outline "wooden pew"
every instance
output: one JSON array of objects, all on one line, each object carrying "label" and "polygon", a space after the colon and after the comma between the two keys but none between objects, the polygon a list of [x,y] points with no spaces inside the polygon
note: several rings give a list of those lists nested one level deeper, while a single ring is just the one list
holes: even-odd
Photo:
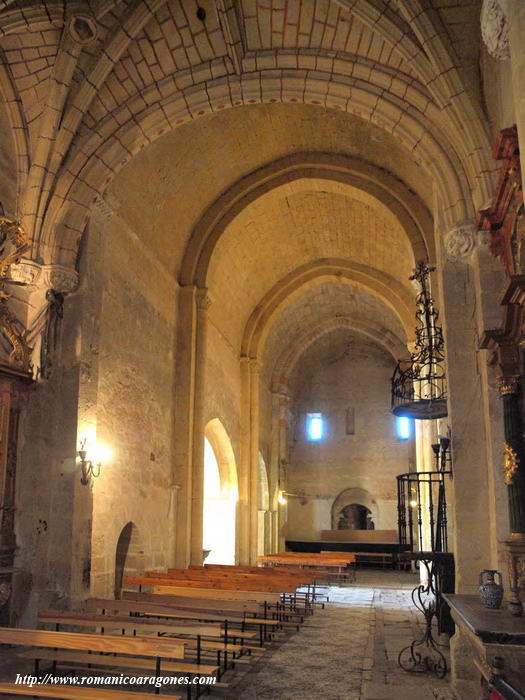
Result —
[{"label": "wooden pew", "polygon": [[225,601],[220,609],[212,607],[205,600],[200,602],[192,601],[192,607],[179,607],[178,597],[168,594],[135,592],[124,591],[123,594],[126,600],[146,601],[155,604],[156,599],[162,599],[163,606],[171,608],[171,613],[179,617],[182,613],[186,617],[191,614],[194,619],[204,619],[209,621],[221,619],[227,619],[232,623],[240,624],[242,630],[254,626],[259,628],[261,643],[268,638],[268,632],[276,632],[292,626],[299,631],[299,624],[295,621],[289,621],[273,617],[269,617],[264,607],[256,611],[251,611],[247,609],[241,610],[234,608],[229,608],[229,602]]},{"label": "wooden pew", "polygon": [[[227,669],[227,655],[231,654],[233,658],[248,652],[248,648],[241,645],[228,644],[227,641],[209,641],[209,638],[221,639],[223,635],[221,625],[212,623],[202,624],[173,620],[163,620],[145,617],[134,617],[122,615],[106,615],[90,612],[44,610],[39,612],[38,617],[39,624],[54,624],[57,632],[61,626],[87,627],[99,629],[102,634],[109,632],[140,634],[169,634],[171,639],[185,644],[187,648],[195,650],[197,668],[190,666],[187,670],[192,673],[200,672],[201,668],[205,669],[202,673],[209,674],[211,666],[201,667],[201,657],[212,651],[217,657],[217,665]],[[173,635],[185,635],[177,638]]]},{"label": "wooden pew", "polygon": [[[248,588],[252,589],[266,588],[264,589],[281,592],[282,600],[282,605],[267,604],[267,610],[274,609],[283,612],[287,606],[291,614],[296,614],[302,619],[304,615],[312,612],[311,605],[316,590],[315,575],[308,573],[286,575],[282,572],[269,575],[263,573],[243,572],[241,576],[234,572],[210,569],[203,567],[193,567],[185,570],[179,569],[169,569],[167,573],[153,572],[147,572],[145,576],[152,579],[170,579],[173,585],[179,585],[183,582],[190,586],[195,587],[199,581],[207,588],[236,589]],[[306,585],[307,590],[298,590]],[[264,568],[258,571],[265,572]]]},{"label": "wooden pew", "polygon": [[[184,658],[185,643],[156,637],[126,637],[107,635],[74,633],[2,627],[0,631],[0,643],[30,647],[36,647],[17,655],[35,659],[35,675],[39,675],[39,661],[45,659],[56,662],[67,656],[71,662],[78,665],[103,666],[153,672],[155,677],[161,676],[161,671],[179,672],[176,663],[167,659]],[[32,687],[14,684],[2,684],[2,692],[12,692],[12,686],[19,689],[15,694],[43,697],[91,698],[95,700],[107,700],[123,697],[123,692],[104,689],[78,688],[70,685],[67,689],[68,695],[54,694],[65,689],[48,686]],[[135,695],[133,691],[126,689],[125,693],[128,699]],[[89,690],[90,695],[78,693],[77,690]],[[191,698],[191,686],[188,686],[188,698]],[[165,698],[174,698],[165,694]],[[187,673],[186,667],[182,672]],[[158,698],[158,694],[151,696]]]},{"label": "wooden pew", "polygon": [[211,609],[215,607],[223,609],[226,602],[230,609],[242,609],[260,616],[284,620],[298,620],[303,623],[305,615],[313,614],[312,604],[311,606],[303,597],[290,594],[283,596],[283,600],[276,602],[268,602],[258,603],[250,601],[240,601],[234,600],[222,602],[221,600],[185,598],[176,596],[171,596],[176,599],[180,608],[184,605],[191,609],[194,600],[203,602],[206,601],[206,605]]},{"label": "wooden pew", "polygon": [[162,694],[146,693],[142,692],[138,693],[129,690],[129,687],[126,691],[62,685],[33,685],[9,683],[0,683],[0,695],[16,695],[43,698],[55,698],[65,700],[130,700],[130,697],[137,695],[137,700],[181,700],[181,696]]},{"label": "wooden pew", "polygon": [[129,576],[124,579],[124,583],[139,586],[148,586],[152,587],[159,593],[168,593],[168,590],[160,590],[163,589],[171,589],[174,595],[190,598],[211,598],[217,600],[244,600],[264,603],[265,600],[269,602],[276,602],[280,600],[280,592],[263,590],[256,586],[247,589],[238,590],[230,584],[225,587],[210,586],[208,587],[198,581],[182,581],[178,579],[164,579]]},{"label": "wooden pew", "polygon": [[[244,599],[263,600],[268,599],[268,594],[277,594],[295,592],[298,586],[297,582],[288,578],[281,580],[267,578],[260,580],[256,577],[232,577],[228,578],[198,577],[190,574],[186,575],[181,574],[176,577],[170,577],[166,575],[162,575],[135,577],[125,577],[123,582],[127,584],[158,587],[163,586],[212,589],[216,591],[234,592],[240,595],[236,599]],[[247,595],[251,593],[252,597]]]},{"label": "wooden pew", "polygon": [[328,579],[335,578],[339,580],[355,580],[355,553],[335,554],[281,552],[281,553],[259,556],[256,560],[266,566],[273,567],[304,567],[308,570],[317,572],[318,576],[322,576]]},{"label": "wooden pew", "polygon": [[[86,603],[87,609],[91,611],[134,613],[160,618],[198,621],[219,622],[223,624],[223,633],[225,640],[246,640],[252,642],[259,639],[261,650],[268,639],[268,630],[278,631],[283,625],[278,621],[247,617],[245,612],[237,610],[214,610],[210,612],[207,606],[189,609],[185,607],[179,608],[176,600],[170,600],[173,596],[162,596],[155,594],[124,592],[125,599],[117,601],[108,599],[89,599]],[[245,628],[256,627],[258,632]]]}]

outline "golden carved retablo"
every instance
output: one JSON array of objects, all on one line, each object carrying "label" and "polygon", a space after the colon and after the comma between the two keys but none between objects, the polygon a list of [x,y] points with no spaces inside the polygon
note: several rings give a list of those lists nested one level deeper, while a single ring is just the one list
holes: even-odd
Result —
[{"label": "golden carved retablo", "polygon": [[[7,277],[10,268],[13,263],[18,263],[23,255],[30,247],[26,233],[19,223],[15,220],[4,216],[0,216],[0,277],[3,278]],[[12,249],[7,253],[6,248],[9,243]]]},{"label": "golden carved retablo", "polygon": [[514,449],[506,442],[504,444],[503,466],[504,472],[504,480],[507,485],[512,485],[515,472],[517,471],[519,464],[519,460],[517,455]]},{"label": "golden carved retablo", "polygon": [[11,310],[8,304],[10,296],[5,289],[4,281],[8,276],[12,264],[19,262],[22,256],[30,247],[26,233],[17,220],[0,215],[0,332],[11,347],[7,363],[28,372],[30,370],[31,350],[27,342],[27,332],[23,325]]}]

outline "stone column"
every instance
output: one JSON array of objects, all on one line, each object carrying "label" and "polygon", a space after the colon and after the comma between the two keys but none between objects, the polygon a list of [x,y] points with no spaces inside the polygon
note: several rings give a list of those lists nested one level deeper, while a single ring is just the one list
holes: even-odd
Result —
[{"label": "stone column", "polygon": [[240,427],[240,454],[238,480],[239,496],[237,511],[237,560],[240,565],[249,565],[250,531],[249,500],[250,496],[250,472],[251,450],[251,384],[250,361],[249,357],[241,357],[240,362],[241,386]]},{"label": "stone column", "polygon": [[249,550],[249,560],[251,565],[255,565],[257,556],[257,545],[258,529],[257,514],[258,492],[259,447],[260,419],[259,413],[260,395],[260,363],[255,359],[250,359],[250,394],[251,398],[250,423],[250,466],[249,473],[250,477],[249,520],[250,527]]},{"label": "stone column", "polygon": [[256,358],[242,357],[240,362],[241,374],[241,438],[239,486],[238,529],[238,553],[239,563],[245,565],[252,565],[256,563],[258,524],[257,518],[258,488],[259,432],[259,396],[260,364]]},{"label": "stone column", "polygon": [[203,489],[204,447],[204,410],[207,322],[210,300],[205,289],[190,285],[179,288],[178,311],[178,330],[175,381],[174,469],[173,478],[174,487],[178,487],[178,502],[176,518],[176,543],[175,564],[183,568],[190,564],[202,565]]},{"label": "stone column", "polygon": [[478,361],[479,333],[477,313],[479,302],[476,292],[475,265],[475,227],[468,223],[461,223],[445,235],[445,250],[439,250],[441,260],[438,266],[443,300],[443,318],[445,334],[449,404],[449,416],[452,432],[452,446],[454,477],[453,510],[454,524],[454,550],[456,570],[456,590],[460,593],[476,593],[479,572],[491,564],[488,486],[488,470],[485,438],[486,432],[486,417],[484,409],[484,379]]},{"label": "stone column", "polygon": [[[491,530],[488,467],[486,444],[485,382],[479,356],[479,298],[476,281],[476,228],[472,224],[462,223],[450,230],[444,237],[444,246],[437,248],[440,258],[438,265],[443,303],[443,319],[449,400],[449,422],[452,432],[453,488],[448,491],[450,512],[453,523],[453,537],[449,539],[449,546],[455,555],[456,593],[476,594],[479,571],[491,566]],[[458,627],[451,641],[452,683],[458,697],[469,697],[475,688],[476,670],[466,652],[467,640]]]},{"label": "stone column", "polygon": [[525,35],[525,3],[521,0],[506,0],[503,4],[506,8],[511,65],[514,104],[519,143],[522,144],[520,153],[521,171],[525,173],[525,127],[525,92],[523,86],[525,71],[525,54],[523,46],[523,39]]},{"label": "stone column", "polygon": [[206,289],[197,289],[196,294],[196,322],[195,345],[195,369],[192,454],[192,485],[191,492],[192,496],[191,519],[191,552],[190,561],[192,565],[202,565],[203,559],[203,506],[204,484],[204,436],[205,426],[204,421],[205,377],[206,367],[208,310],[211,302]]},{"label": "stone column", "polygon": [[175,380],[173,390],[175,397],[174,426],[174,456],[173,483],[179,486],[174,560],[177,567],[186,568],[190,562],[192,509],[192,476],[195,379],[195,358],[197,321],[196,298],[196,288],[192,285],[180,287],[178,294],[178,314],[177,325],[178,331],[176,351],[176,363]]},{"label": "stone column", "polygon": [[284,488],[283,464],[287,461],[287,420],[286,413],[289,399],[283,387],[276,387],[272,392],[272,434],[269,487],[271,516],[271,539],[268,545],[272,552],[280,551],[281,547],[279,541],[279,534],[281,526],[280,519],[280,506],[277,501],[278,488]]}]

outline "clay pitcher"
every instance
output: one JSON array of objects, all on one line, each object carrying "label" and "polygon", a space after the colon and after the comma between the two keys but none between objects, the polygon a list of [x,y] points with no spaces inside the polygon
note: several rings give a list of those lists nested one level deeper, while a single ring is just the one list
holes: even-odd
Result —
[{"label": "clay pitcher", "polygon": [[[502,578],[500,572],[493,570],[485,570],[480,573],[479,580],[480,601],[485,607],[493,609],[498,609],[501,605],[503,598],[503,593]],[[495,579],[499,577],[499,582]]]}]

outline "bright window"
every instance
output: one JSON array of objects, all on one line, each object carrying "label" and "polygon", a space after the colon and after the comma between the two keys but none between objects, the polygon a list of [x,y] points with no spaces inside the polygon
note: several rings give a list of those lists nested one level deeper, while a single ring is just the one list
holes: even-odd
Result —
[{"label": "bright window", "polygon": [[306,426],[307,436],[310,441],[318,441],[323,438],[324,430],[324,423],[323,418],[321,413],[307,413],[307,419]]},{"label": "bright window", "polygon": [[407,417],[398,416],[396,419],[396,430],[398,439],[407,440],[411,438],[412,434],[412,419]]}]

